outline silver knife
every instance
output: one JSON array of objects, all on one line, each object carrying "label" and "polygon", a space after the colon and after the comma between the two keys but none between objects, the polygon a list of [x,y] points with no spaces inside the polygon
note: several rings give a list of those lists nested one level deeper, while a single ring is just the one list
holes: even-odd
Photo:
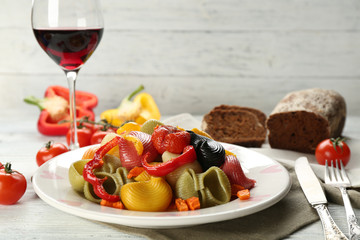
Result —
[{"label": "silver knife", "polygon": [[322,188],[320,184],[318,179],[311,168],[308,161],[306,157],[301,157],[295,161],[295,171],[300,184],[305,195],[308,201],[317,211],[320,217],[324,231],[325,239],[348,239],[335,223],[329,212],[327,208],[327,200]]}]

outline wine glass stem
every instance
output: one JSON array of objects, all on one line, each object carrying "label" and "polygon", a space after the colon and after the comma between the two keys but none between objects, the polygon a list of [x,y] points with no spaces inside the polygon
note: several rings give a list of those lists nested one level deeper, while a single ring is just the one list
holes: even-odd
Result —
[{"label": "wine glass stem", "polygon": [[77,133],[76,110],[75,86],[78,73],[78,70],[74,71],[65,71],[65,72],[67,79],[69,90],[69,100],[70,120],[70,150],[74,150],[79,148],[78,138]]}]

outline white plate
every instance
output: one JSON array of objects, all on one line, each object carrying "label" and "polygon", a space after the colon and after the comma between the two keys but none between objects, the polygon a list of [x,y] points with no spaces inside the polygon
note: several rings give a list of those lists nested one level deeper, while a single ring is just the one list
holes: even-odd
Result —
[{"label": "white plate", "polygon": [[117,224],[135,227],[150,228],[162,228],[181,227],[215,222],[232,219],[244,216],[260,211],[273,205],[283,198],[287,194],[291,187],[291,183],[289,175],[286,169],[277,162],[257,152],[241,147],[224,143],[225,148],[235,153],[240,161],[244,171],[247,176],[257,181],[256,185],[251,191],[251,196],[249,200],[242,200],[236,199],[226,204],[194,211],[178,212],[142,212],[123,210],[100,206],[87,200],[77,193],[73,191],[68,180],[68,169],[72,162],[79,160],[88,147],[65,153],[56,157],[42,165],[36,172],[33,177],[33,186],[38,196],[50,205],[65,212],[88,219]]}]

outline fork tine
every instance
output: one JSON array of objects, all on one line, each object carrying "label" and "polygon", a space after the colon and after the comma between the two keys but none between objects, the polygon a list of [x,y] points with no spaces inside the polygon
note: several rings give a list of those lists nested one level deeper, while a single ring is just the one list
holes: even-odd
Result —
[{"label": "fork tine", "polygon": [[336,165],[335,170],[335,172],[337,181],[343,181],[341,174],[340,174],[338,161],[340,160],[336,159],[335,162],[335,167]]},{"label": "fork tine", "polygon": [[331,160],[331,164],[329,169],[331,182],[336,182],[337,181],[335,175],[333,164],[333,161],[335,160]]},{"label": "fork tine", "polygon": [[350,180],[347,174],[343,165],[342,161],[340,159],[341,173],[342,177],[345,182],[349,184],[351,184]]},{"label": "fork tine", "polygon": [[327,183],[331,182],[331,180],[329,174],[329,169],[328,162],[329,161],[325,160],[325,174],[324,179],[325,177],[325,182]]}]

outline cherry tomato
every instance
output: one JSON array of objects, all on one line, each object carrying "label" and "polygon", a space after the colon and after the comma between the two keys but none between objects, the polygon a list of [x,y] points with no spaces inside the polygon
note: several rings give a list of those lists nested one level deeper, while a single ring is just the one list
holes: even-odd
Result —
[{"label": "cherry tomato", "polygon": [[329,165],[330,165],[332,160],[342,160],[343,165],[346,166],[350,159],[351,153],[351,152],[348,146],[344,141],[342,138],[338,138],[334,139],[332,138],[330,139],[326,139],[319,143],[317,147],[315,152],[315,156],[319,164],[324,165],[325,165],[325,161],[327,160]]},{"label": "cherry tomato", "polygon": [[54,143],[51,141],[49,141],[39,150],[36,156],[36,161],[38,166],[41,166],[42,164],[56,156],[66,152],[70,150],[63,144],[61,143]]},{"label": "cherry tomato", "polygon": [[91,137],[91,144],[96,144],[101,143],[102,140],[108,133],[115,132],[113,129],[109,129],[105,131],[101,130],[99,130],[93,133]]},{"label": "cherry tomato", "polygon": [[0,163],[0,204],[6,205],[10,205],[14,204],[23,196],[25,192],[27,187],[27,183],[25,177],[20,173],[11,169],[11,164],[6,162],[5,166]]},{"label": "cherry tomato", "polygon": [[105,131],[104,128],[104,126],[102,125],[94,124],[92,127],[92,133],[94,133],[98,131],[102,131],[100,130]]},{"label": "cherry tomato", "polygon": [[104,126],[100,124],[96,124],[88,122],[82,122],[81,125],[78,125],[78,129],[86,128],[90,130],[93,133],[104,127]]},{"label": "cherry tomato", "polygon": [[[78,142],[80,147],[84,147],[89,145],[91,144],[90,140],[92,135],[92,131],[89,129],[85,127],[81,128],[78,128],[77,130]],[[66,137],[67,143],[69,146],[70,144],[70,130],[69,130]]]},{"label": "cherry tomato", "polygon": [[92,123],[86,122],[82,122],[82,123],[77,125],[78,129],[84,128],[88,128],[89,129],[93,132],[94,130],[94,126],[96,126]]}]

